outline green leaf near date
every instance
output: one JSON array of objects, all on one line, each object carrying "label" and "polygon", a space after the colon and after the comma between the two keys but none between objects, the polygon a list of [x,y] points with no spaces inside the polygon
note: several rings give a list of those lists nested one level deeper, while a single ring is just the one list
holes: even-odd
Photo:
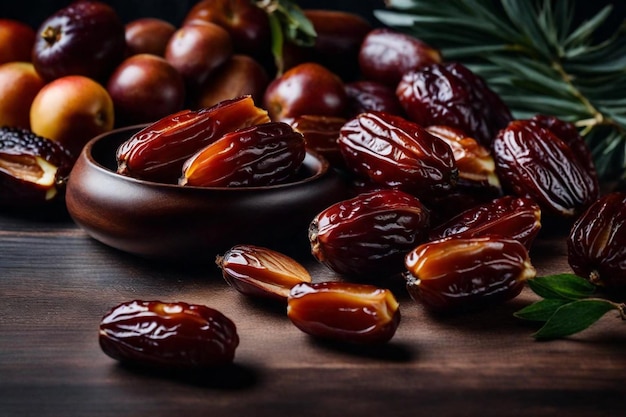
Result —
[{"label": "green leaf near date", "polygon": [[532,291],[543,298],[531,304],[514,313],[515,317],[525,320],[543,322],[542,326],[533,336],[538,340],[549,340],[567,337],[586,329],[595,323],[608,312],[616,309],[622,319],[626,319],[625,313],[626,305],[595,297],[596,287],[584,278],[571,274],[557,274],[548,276],[538,277],[527,281]]}]

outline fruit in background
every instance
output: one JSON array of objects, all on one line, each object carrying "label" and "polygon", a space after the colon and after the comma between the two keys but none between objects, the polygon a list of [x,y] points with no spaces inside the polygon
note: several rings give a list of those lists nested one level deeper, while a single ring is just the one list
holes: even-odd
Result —
[{"label": "fruit in background", "polygon": [[197,95],[194,106],[198,108],[205,107],[210,107],[224,100],[231,99],[246,95],[251,95],[255,103],[260,104],[262,100],[265,89],[269,83],[269,77],[266,71],[261,64],[251,57],[246,55],[236,54],[229,58],[224,64],[215,70],[201,87]]},{"label": "fruit in background", "polygon": [[34,99],[30,111],[31,130],[36,134],[57,141],[75,157],[77,157],[85,144],[93,137],[111,130],[114,124],[114,114],[113,101],[104,87],[92,79],[84,76],[74,75],[59,78],[47,84],[42,88]]},{"label": "fruit in background", "polygon": [[72,3],[68,6],[59,10],[45,20],[38,29],[32,55],[32,61],[40,75],[48,81],[68,75],[82,75],[101,81],[105,80],[117,64],[123,59],[125,52],[125,32],[124,25],[113,8],[101,2],[85,0]]},{"label": "fruit in background", "polygon": [[24,23],[11,19],[0,19],[0,64],[17,61],[22,61],[29,62],[31,59],[32,48],[35,41],[35,33],[34,29]]},{"label": "fruit in background", "polygon": [[309,9],[304,11],[305,16],[310,20],[317,34],[313,50],[313,60],[328,68],[345,80],[353,80],[358,73],[358,57],[361,45],[365,37],[372,29],[371,24],[361,16],[349,12],[334,10]]},{"label": "fruit in background", "polygon": [[212,72],[227,61],[233,55],[233,47],[230,35],[227,31],[218,25],[210,22],[200,22],[192,24],[188,24],[176,31],[167,44],[164,57],[183,77],[190,93],[204,83]]},{"label": "fruit in background", "polygon": [[321,65],[309,62],[298,65],[290,69],[280,76],[271,81],[266,90],[263,99],[264,105],[273,121],[283,121],[304,114],[324,116],[334,116],[339,117],[343,116],[347,105],[347,97],[343,82],[340,77]]},{"label": "fruit in background", "polygon": [[363,112],[376,111],[384,112],[399,115],[403,115],[404,111],[396,95],[395,90],[384,84],[378,82],[365,80],[358,80],[346,84],[345,87],[348,98],[348,117],[354,117]]},{"label": "fruit in background", "polygon": [[215,23],[227,30],[231,36],[235,52],[245,54],[260,60],[271,59],[270,49],[271,39],[269,20],[265,11],[256,6],[249,0],[202,0],[189,10],[183,22],[183,26],[195,22],[202,21]]},{"label": "fruit in background", "polygon": [[429,45],[414,37],[388,28],[377,28],[369,32],[362,42],[358,57],[359,66],[362,76],[366,79],[379,82],[395,88],[405,72],[421,68],[434,63],[439,63],[443,60],[440,52]]},{"label": "fruit in background", "polygon": [[106,88],[114,103],[116,115],[116,126],[122,126],[152,122],[182,109],[184,104],[185,96],[185,88],[182,76],[176,69],[163,58],[149,54],[138,54],[127,58],[118,66],[109,79]]},{"label": "fruit in background", "polygon": [[160,56],[164,56],[167,43],[176,30],[175,26],[169,22],[162,19],[150,17],[146,17],[133,20],[125,24],[126,55],[133,55],[143,53],[147,53]]},{"label": "fruit in background", "polygon": [[8,126],[30,129],[30,107],[34,99],[37,94],[45,84],[45,82],[36,71],[31,62],[11,62],[0,65],[0,126]]}]

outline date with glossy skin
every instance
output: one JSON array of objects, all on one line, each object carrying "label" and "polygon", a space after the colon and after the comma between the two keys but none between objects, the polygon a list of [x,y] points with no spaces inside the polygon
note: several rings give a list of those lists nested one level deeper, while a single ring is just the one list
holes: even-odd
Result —
[{"label": "date with glossy skin", "polygon": [[396,89],[396,93],[409,119],[423,126],[438,125],[445,125],[460,129],[469,136],[478,140],[481,145],[490,148],[493,138],[499,129],[503,128],[512,120],[512,116],[508,108],[498,95],[489,88],[483,79],[461,64],[457,63],[436,63],[415,71],[410,71],[404,74]]},{"label": "date with glossy skin", "polygon": [[407,285],[407,289],[412,298],[434,312],[447,313],[479,309],[514,298],[521,292],[527,279],[533,278],[536,274],[525,247],[517,240],[495,236],[475,238],[458,238],[452,237],[422,244],[408,253],[405,260]]},{"label": "date with glossy skin", "polygon": [[282,253],[260,246],[242,244],[232,247],[222,256],[216,257],[216,263],[221,270],[223,277],[227,283],[241,293],[249,296],[286,301],[292,287],[303,282],[311,282],[311,277],[308,271],[302,265],[292,258]]},{"label": "date with glossy skin", "polygon": [[209,367],[232,362],[239,342],[235,324],[219,311],[205,306],[179,302],[169,303],[158,301],[149,301],[135,300],[115,306],[102,318],[99,329],[99,343],[103,352],[112,358],[125,363],[171,369],[183,369]]},{"label": "date with glossy skin", "polygon": [[357,195],[356,197],[336,203],[319,213],[310,224],[308,234],[313,256],[332,270],[343,275],[364,279],[383,278],[402,272],[404,255],[416,245],[426,240],[430,223],[429,212],[416,197],[398,190],[386,189]]},{"label": "date with glossy skin", "polygon": [[469,209],[441,224],[432,228],[429,234],[430,240],[436,240],[452,236],[465,238],[484,237],[491,235],[498,235],[518,240],[530,251],[532,243],[541,229],[541,211],[539,207],[533,200],[524,197],[504,196]]},{"label": "date with glossy skin", "polygon": [[294,130],[302,134],[304,138],[306,148],[315,151],[327,159],[333,166],[338,167],[343,166],[343,159],[340,153],[337,141],[341,127],[345,124],[347,120],[341,117],[337,117],[316,115],[299,115],[288,122]]},{"label": "date with glossy skin", "polygon": [[595,171],[591,173],[586,163],[580,161],[570,146],[547,129],[529,120],[516,120],[500,131],[494,140],[492,149],[498,175],[505,189],[512,194],[531,198],[539,204],[543,214],[566,218],[573,218],[597,199],[599,194],[598,182]]},{"label": "date with glossy skin", "polygon": [[294,325],[305,333],[318,338],[355,344],[382,344],[388,342],[394,335],[400,322],[400,315],[399,304],[390,290],[377,287],[372,285],[341,282],[320,282],[311,284],[305,283],[298,284],[292,288],[288,298],[287,315]]},{"label": "date with glossy skin", "polygon": [[357,175],[367,178],[373,182],[408,192],[419,197],[426,194],[441,194],[452,190],[457,183],[458,172],[453,153],[449,145],[420,126],[399,116],[378,112],[367,112],[359,115],[350,120],[342,127],[338,141],[346,166]]},{"label": "date with glossy skin", "polygon": [[603,196],[589,207],[583,213],[574,223],[570,231],[567,242],[568,258],[569,264],[576,274],[587,279],[596,285],[603,287],[608,291],[616,290],[623,292],[626,288],[626,193],[615,191]]},{"label": "date with glossy skin", "polygon": [[244,96],[237,98],[223,101],[211,107],[197,110],[186,110],[167,116],[144,128],[118,147],[116,155],[118,166],[117,173],[145,180],[168,183],[176,183],[181,174],[181,170],[185,161],[201,149],[228,133],[241,128],[269,122],[269,117],[266,111],[256,106],[250,96]]},{"label": "date with glossy skin", "polygon": [[354,117],[363,112],[383,112],[398,115],[403,115],[404,111],[395,93],[395,89],[379,82],[368,80],[357,80],[344,85],[348,99],[347,111],[350,117]]},{"label": "date with glossy skin", "polygon": [[184,163],[179,185],[206,187],[252,187],[267,186],[282,183],[294,177],[306,154],[304,138],[300,133],[294,131],[288,124],[280,122],[270,122],[235,130],[225,135],[194,154]]},{"label": "date with glossy skin", "polygon": [[63,195],[65,181],[70,173],[74,160],[70,153],[57,142],[36,135],[26,129],[7,127],[0,127],[0,206],[22,207],[35,206],[61,200]]},{"label": "date with glossy skin", "polygon": [[414,37],[390,28],[377,28],[370,31],[363,40],[359,53],[358,60],[361,73],[365,79],[379,82],[395,88],[402,77],[408,71],[418,69],[433,63],[438,63],[442,61],[442,57],[439,51],[426,43]]}]

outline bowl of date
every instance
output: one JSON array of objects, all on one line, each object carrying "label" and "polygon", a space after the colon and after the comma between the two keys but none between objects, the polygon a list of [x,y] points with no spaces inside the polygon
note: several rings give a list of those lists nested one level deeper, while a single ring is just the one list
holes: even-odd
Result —
[{"label": "bowl of date", "polygon": [[144,126],[132,126],[111,131],[92,139],[83,149],[70,174],[66,192],[67,209],[73,220],[93,238],[111,247],[145,258],[168,262],[213,263],[216,255],[235,245],[243,243],[296,250],[308,246],[307,232],[309,223],[318,212],[345,197],[347,190],[345,182],[323,157],[311,151],[307,152],[296,179],[283,184],[252,187],[207,187],[185,186],[146,181],[116,173],[116,148]]}]

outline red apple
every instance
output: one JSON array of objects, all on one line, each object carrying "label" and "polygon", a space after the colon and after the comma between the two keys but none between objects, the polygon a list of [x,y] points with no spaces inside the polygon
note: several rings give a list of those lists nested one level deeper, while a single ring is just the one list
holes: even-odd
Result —
[{"label": "red apple", "polygon": [[30,62],[33,45],[35,41],[35,33],[34,29],[24,23],[10,19],[0,19],[0,64],[16,61]]},{"label": "red apple", "polygon": [[91,138],[111,130],[114,124],[114,111],[112,99],[103,86],[92,79],[84,76],[73,75],[59,78],[45,85],[34,98],[30,111],[30,122],[32,131],[38,135],[57,141],[76,158],[83,147]]},{"label": "red apple", "polygon": [[194,91],[197,87],[204,83],[212,72],[227,61],[233,55],[233,48],[231,38],[228,32],[219,25],[208,22],[202,22],[193,24],[189,24],[177,30],[166,44],[165,58],[183,77],[190,91]]},{"label": "red apple", "polygon": [[335,74],[323,66],[316,63],[303,63],[288,70],[281,76],[273,80],[268,86],[264,94],[263,103],[273,121],[282,121],[302,115],[333,116],[342,117],[346,111],[347,97],[343,81]]},{"label": "red apple", "polygon": [[0,126],[5,126],[18,127],[26,129],[30,129],[30,108],[33,101],[38,92],[44,87],[45,82],[36,71],[31,62],[10,62],[0,65]]},{"label": "red apple", "polygon": [[33,50],[32,59],[36,69],[45,80],[51,80],[68,75],[83,75],[101,81],[105,80],[117,64],[123,59],[125,52],[125,34],[124,25],[112,7],[97,1],[83,0],[74,2],[47,18],[39,27]]},{"label": "red apple", "polygon": [[181,110],[184,104],[185,96],[184,82],[181,74],[163,58],[150,54],[138,54],[127,58],[118,66],[109,79],[106,87],[114,103],[116,113],[117,125],[120,126],[152,122],[165,116]]},{"label": "red apple", "polygon": [[147,53],[160,56],[164,56],[166,46],[169,40],[176,30],[175,26],[169,22],[162,19],[150,17],[146,17],[133,20],[125,24],[125,37],[126,41],[127,55],[133,55],[141,53]]},{"label": "red apple", "polygon": [[232,38],[235,52],[245,54],[261,60],[261,62],[271,56],[271,34],[268,16],[265,11],[255,5],[249,0],[201,0],[191,8],[184,19],[183,26],[196,21],[207,21],[220,25],[228,31]]},{"label": "red apple", "polygon": [[258,106],[262,101],[263,94],[269,82],[269,78],[263,66],[251,57],[239,54],[235,54],[224,64],[216,70],[202,86],[197,97],[195,107],[199,108],[204,107],[210,107],[224,100],[247,95],[251,95],[253,99]]}]

